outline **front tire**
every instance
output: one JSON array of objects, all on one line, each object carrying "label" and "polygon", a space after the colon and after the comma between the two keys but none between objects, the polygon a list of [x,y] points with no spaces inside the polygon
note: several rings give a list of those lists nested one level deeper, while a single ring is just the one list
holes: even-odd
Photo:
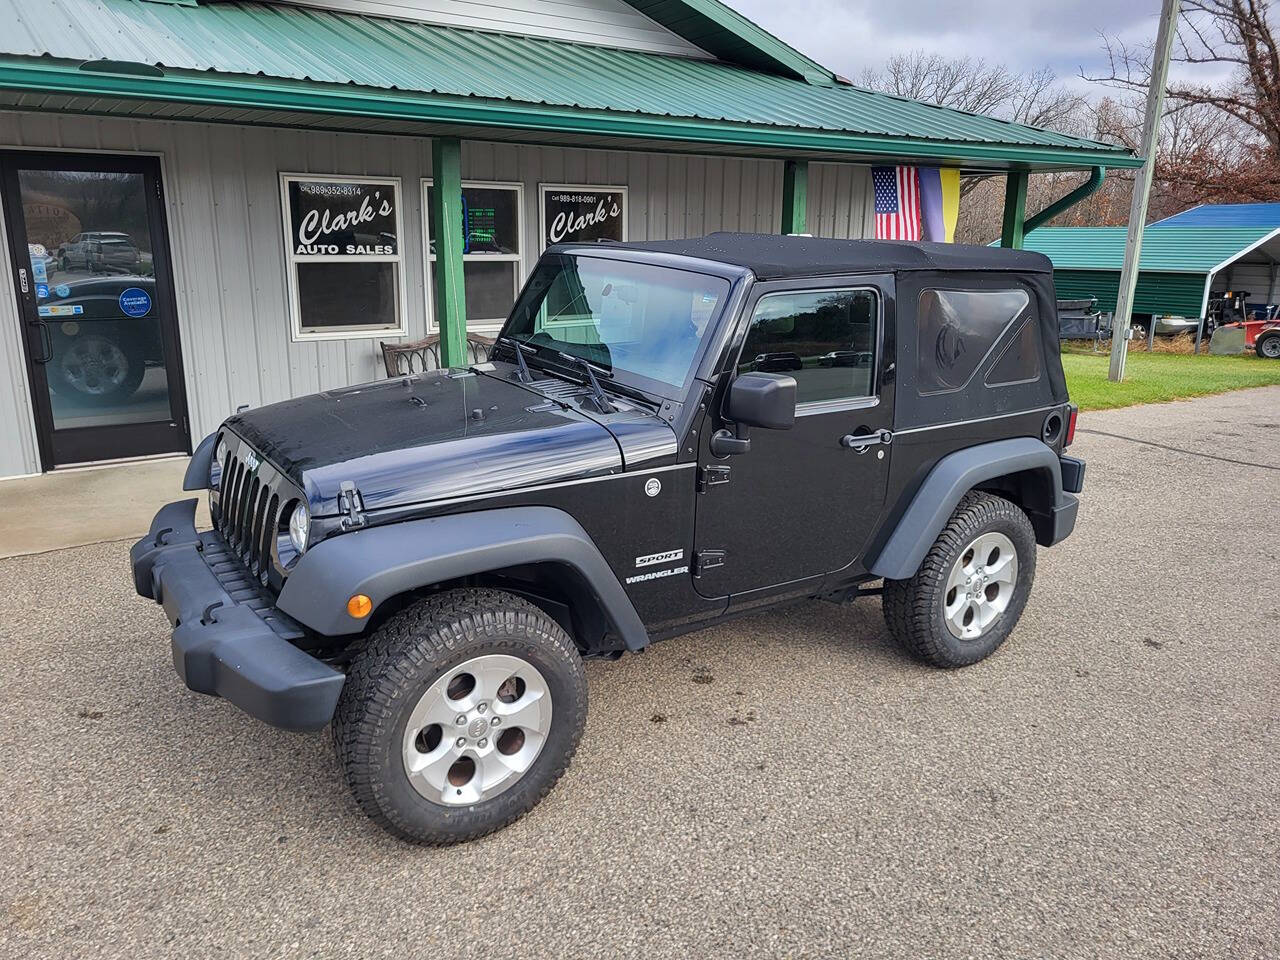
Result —
[{"label": "front tire", "polygon": [[1034,531],[1024,511],[1009,501],[986,492],[970,491],[961,500],[914,576],[905,580],[885,580],[882,609],[890,632],[903,648],[922,661],[944,668],[967,666],[986,658],[1002,645],[1019,621],[1033,584],[1036,560]]},{"label": "front tire", "polygon": [[583,664],[573,641],[555,621],[526,600],[494,589],[453,590],[419,601],[389,618],[352,662],[333,723],[335,749],[349,787],[366,815],[391,832],[411,842],[443,846],[476,838],[510,825],[542,800],[566,770],[581,738],[587,713],[587,688]]}]

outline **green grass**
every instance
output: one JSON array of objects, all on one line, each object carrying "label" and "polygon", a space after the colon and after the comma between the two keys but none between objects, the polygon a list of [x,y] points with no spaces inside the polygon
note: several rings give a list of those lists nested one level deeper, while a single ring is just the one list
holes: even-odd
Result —
[{"label": "green grass", "polygon": [[1226,356],[1133,352],[1128,356],[1124,382],[1118,383],[1108,382],[1109,356],[1105,353],[1063,352],[1062,359],[1071,399],[1083,410],[1099,410],[1213,394],[1251,387],[1280,384],[1280,361],[1258,358],[1254,355]]}]

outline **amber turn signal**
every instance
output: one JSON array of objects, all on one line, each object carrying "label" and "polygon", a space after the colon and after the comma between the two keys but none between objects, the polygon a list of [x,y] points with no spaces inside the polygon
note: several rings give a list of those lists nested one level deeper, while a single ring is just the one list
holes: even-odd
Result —
[{"label": "amber turn signal", "polygon": [[373,605],[370,597],[362,594],[353,595],[348,601],[347,606],[348,613],[354,618],[361,619],[369,615],[372,610]]}]

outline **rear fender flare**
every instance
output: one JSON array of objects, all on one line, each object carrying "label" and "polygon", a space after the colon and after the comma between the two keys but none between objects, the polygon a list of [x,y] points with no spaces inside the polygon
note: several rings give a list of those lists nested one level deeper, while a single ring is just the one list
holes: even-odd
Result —
[{"label": "rear fender flare", "polygon": [[929,473],[879,554],[867,565],[868,571],[878,577],[899,580],[913,576],[965,493],[987,481],[1012,474],[1030,471],[1046,471],[1053,493],[1053,505],[1058,508],[1064,504],[1059,455],[1039,439],[1020,437],[986,443],[954,452],[942,458]]},{"label": "rear fender flare", "polygon": [[277,606],[294,619],[322,635],[337,636],[361,632],[369,618],[354,619],[346,610],[348,598],[361,593],[372,599],[374,610],[388,599],[422,587],[530,563],[559,562],[574,568],[588,585],[608,620],[630,651],[642,649],[650,642],[645,627],[618,579],[584,529],[566,512],[551,507],[531,506],[498,509],[408,521],[372,527],[328,538],[307,551],[292,570],[279,596]]}]

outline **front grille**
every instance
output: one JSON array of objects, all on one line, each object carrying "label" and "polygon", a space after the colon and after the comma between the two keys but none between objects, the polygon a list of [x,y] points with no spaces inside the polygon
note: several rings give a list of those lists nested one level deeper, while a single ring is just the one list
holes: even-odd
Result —
[{"label": "front grille", "polygon": [[280,527],[282,509],[292,504],[287,485],[273,468],[261,462],[256,470],[249,467],[243,458],[249,447],[242,443],[228,457],[228,462],[222,465],[219,501],[216,524],[230,554],[238,557],[252,575],[266,584],[273,561],[273,548],[276,534]]}]

